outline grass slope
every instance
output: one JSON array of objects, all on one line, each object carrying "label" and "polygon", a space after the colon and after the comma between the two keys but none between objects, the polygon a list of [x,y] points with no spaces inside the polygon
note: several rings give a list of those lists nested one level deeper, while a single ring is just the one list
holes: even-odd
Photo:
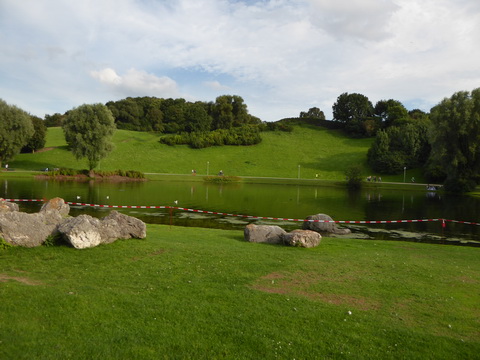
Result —
[{"label": "grass slope", "polygon": [[[101,170],[129,169],[149,173],[190,174],[192,169],[196,169],[199,175],[206,175],[208,161],[209,175],[216,174],[222,169],[226,175],[297,178],[300,164],[300,178],[313,179],[319,174],[319,178],[329,180],[344,180],[344,170],[353,164],[365,164],[367,151],[373,139],[351,139],[344,136],[338,131],[309,126],[295,126],[293,133],[277,132],[268,132],[262,133],[263,142],[254,146],[227,146],[202,149],[192,149],[186,146],[171,147],[159,143],[159,135],[147,133],[117,130],[114,136],[115,150],[99,164]],[[46,147],[53,149],[32,154],[21,154],[9,165],[13,168],[27,170],[40,170],[45,168],[62,167],[81,169],[86,167],[86,160],[76,161],[66,145],[61,128],[48,128]]]},{"label": "grass slope", "polygon": [[128,240],[81,251],[64,247],[14,248],[0,252],[0,297],[3,301],[0,316],[0,358],[6,359],[350,359],[477,359],[480,351],[479,323],[480,275],[479,249],[425,244],[324,238],[320,246],[311,250],[243,242],[243,232],[148,225],[148,238],[144,240]]}]

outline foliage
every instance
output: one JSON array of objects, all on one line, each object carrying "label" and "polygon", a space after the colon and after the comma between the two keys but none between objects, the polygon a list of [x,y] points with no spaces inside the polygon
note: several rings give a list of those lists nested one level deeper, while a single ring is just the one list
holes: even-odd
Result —
[{"label": "foliage", "polygon": [[42,246],[49,247],[55,246],[64,245],[67,243],[63,237],[62,234],[58,233],[57,233],[53,235],[49,235],[43,243]]},{"label": "foliage", "polygon": [[0,251],[8,250],[8,249],[13,247],[12,245],[7,242],[1,237],[0,238]]},{"label": "foliage", "polygon": [[26,145],[22,148],[21,152],[33,152],[38,150],[44,148],[46,141],[46,133],[47,129],[44,121],[40,118],[35,116],[31,116],[31,119],[34,130],[33,134]]},{"label": "foliage", "polygon": [[342,93],[332,107],[334,120],[343,124],[346,132],[353,136],[367,136],[367,130],[364,122],[372,118],[374,114],[374,109],[372,104],[366,96],[361,94],[355,93],[350,94],[346,93]]},{"label": "foliage", "polygon": [[113,145],[111,138],[115,129],[115,123],[111,112],[105,105],[99,104],[89,105],[85,104],[68,112],[63,125],[63,129],[67,143],[77,160],[83,158],[87,158],[90,171],[98,165],[100,160],[106,157],[113,149]]},{"label": "foliage", "polygon": [[128,98],[117,101],[110,101],[106,105],[111,110],[118,128],[122,129],[140,131],[152,131],[170,134],[207,132],[218,129],[229,129],[253,124],[257,125],[261,123],[260,119],[248,114],[247,106],[242,98],[236,95],[223,95],[216,98],[216,102],[189,102],[182,98],[176,99],[166,99],[151,97]]},{"label": "foliage", "polygon": [[405,167],[410,168],[421,166],[425,163],[430,151],[427,135],[428,121],[410,121],[398,126],[391,126],[384,130],[380,130],[367,154],[367,160],[372,169],[377,172],[384,174],[400,174]]},{"label": "foliage", "polygon": [[300,112],[299,118],[302,119],[304,118],[322,120],[326,120],[325,116],[323,111],[316,107],[312,107],[306,112]]},{"label": "foliage", "polygon": [[92,177],[107,177],[118,176],[130,178],[135,179],[145,179],[145,175],[141,172],[133,170],[123,170],[105,171],[95,170],[97,171],[79,170],[67,168],[60,168],[50,171],[46,172],[45,175],[53,177],[61,176],[74,177],[80,175]]},{"label": "foliage", "polygon": [[52,115],[45,115],[45,120],[44,118],[45,126],[48,127],[59,127],[63,125],[63,120],[64,122],[65,115],[59,114],[60,113],[56,113]]},{"label": "foliage", "polygon": [[221,175],[217,176],[208,176],[204,177],[204,181],[206,182],[215,183],[228,183],[237,182],[241,181],[241,178],[236,176],[228,176]]},{"label": "foliage", "polygon": [[376,103],[374,110],[375,115],[380,121],[383,128],[387,128],[404,119],[408,118],[408,112],[402,103],[397,100],[390,99],[388,100],[381,100]]},{"label": "foliage", "polygon": [[259,127],[254,125],[247,125],[240,127],[236,127],[229,129],[219,129],[209,132],[198,132],[177,134],[164,136],[160,138],[160,142],[171,146],[174,145],[185,145],[187,144],[194,148],[200,149],[212,146],[235,145],[254,145],[261,142],[261,138],[259,132]]},{"label": "foliage", "polygon": [[432,148],[430,160],[431,166],[438,166],[443,169],[446,175],[445,190],[459,192],[472,190],[478,180],[478,175],[480,171],[480,131],[480,87],[470,92],[464,91],[458,92],[447,98],[431,109],[431,116],[432,126],[430,135]]},{"label": "foliage", "polygon": [[30,115],[24,111],[13,105],[9,105],[0,98],[0,167],[3,162],[9,161],[14,158],[14,156],[18,154],[23,146],[24,146],[34,133],[34,127],[33,127]]},{"label": "foliage", "polygon": [[363,170],[362,166],[358,164],[354,164],[347,168],[345,172],[345,175],[347,179],[347,187],[352,190],[356,190],[361,188],[362,181],[363,175],[362,177]]}]

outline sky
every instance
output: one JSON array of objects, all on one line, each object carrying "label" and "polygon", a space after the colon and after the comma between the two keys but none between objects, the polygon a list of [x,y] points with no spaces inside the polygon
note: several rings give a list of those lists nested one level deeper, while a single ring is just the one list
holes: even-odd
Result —
[{"label": "sky", "polygon": [[63,113],[82,104],[104,103],[135,96],[153,96],[163,98],[184,98],[189,101],[214,101],[217,96],[228,94],[242,96],[250,113],[266,122],[296,116],[312,107],[320,107],[328,119],[332,119],[332,107],[341,93],[359,93],[368,97],[373,104],[382,99],[399,99],[409,110],[417,108],[426,111],[457,91],[470,91],[480,86],[480,0],[75,0],[0,0],[0,99],[42,118],[46,114]]}]

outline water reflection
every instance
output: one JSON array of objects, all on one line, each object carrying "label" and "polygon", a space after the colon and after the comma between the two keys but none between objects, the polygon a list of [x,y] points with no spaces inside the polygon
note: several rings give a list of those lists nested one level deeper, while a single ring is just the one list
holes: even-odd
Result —
[{"label": "water reflection", "polygon": [[[352,191],[336,187],[302,186],[251,184],[215,184],[199,182],[180,182],[154,181],[138,183],[109,183],[89,182],[81,183],[46,181],[36,181],[32,179],[10,179],[1,181],[1,197],[29,199],[61,197],[68,201],[76,202],[78,196],[81,202],[94,204],[148,206],[174,205],[176,200],[180,207],[225,213],[242,214],[263,217],[302,219],[309,215],[320,213],[326,213],[336,220],[376,220],[433,219],[442,218],[475,222],[479,222],[480,199],[474,197],[446,195],[431,191],[400,191],[383,189]],[[378,224],[355,226],[349,225],[359,237],[366,236],[373,238],[394,239],[405,238],[423,242],[427,238],[439,241],[455,239],[480,241],[480,226],[448,223],[444,230],[439,222],[420,223]],[[175,225],[200,226],[240,229],[248,222],[269,223],[279,225],[289,230],[301,227],[301,223],[285,221],[264,221],[194,213],[177,210],[173,214]],[[122,212],[139,217],[146,222],[169,224],[168,210],[160,209],[121,209]],[[99,217],[105,216],[110,210],[103,208],[93,208],[81,206],[72,206],[71,215],[86,213]],[[30,204],[20,203],[21,209],[29,212],[37,211],[41,204]]]}]

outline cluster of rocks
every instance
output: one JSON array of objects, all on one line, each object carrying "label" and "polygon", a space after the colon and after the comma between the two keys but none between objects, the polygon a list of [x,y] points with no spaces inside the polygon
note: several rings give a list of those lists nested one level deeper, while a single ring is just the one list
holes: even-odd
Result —
[{"label": "cluster of rocks", "polygon": [[307,217],[303,223],[302,229],[295,230],[288,232],[278,226],[248,224],[244,230],[244,236],[245,240],[251,242],[275,244],[282,244],[290,246],[302,247],[309,248],[319,246],[323,235],[343,235],[348,234],[352,231],[346,228],[339,228],[330,216],[323,214],[315,214]]},{"label": "cluster of rocks", "polygon": [[41,246],[50,236],[60,236],[69,244],[78,249],[90,248],[103,244],[111,243],[119,239],[146,238],[146,224],[140,220],[114,211],[102,219],[94,218],[88,215],[81,215],[77,217],[69,217],[70,206],[62,198],[54,198],[44,204],[39,212],[31,214],[20,212],[17,204],[0,199],[0,237],[6,242],[14,246],[32,247]]}]

